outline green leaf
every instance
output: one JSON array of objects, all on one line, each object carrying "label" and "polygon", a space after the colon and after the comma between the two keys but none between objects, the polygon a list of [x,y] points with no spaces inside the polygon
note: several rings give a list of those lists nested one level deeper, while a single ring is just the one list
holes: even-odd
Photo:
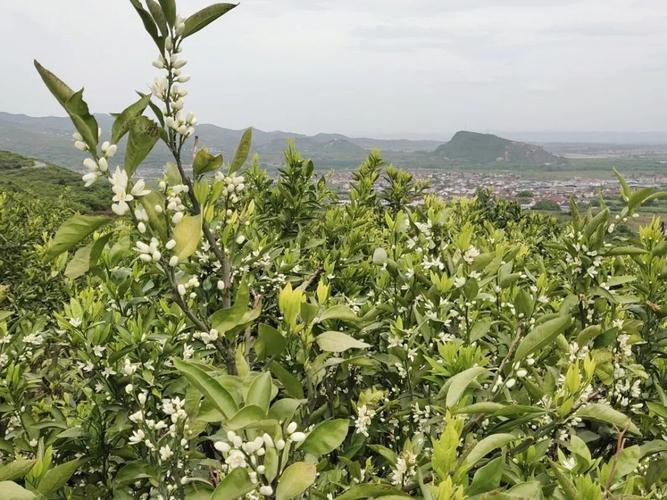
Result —
[{"label": "green leaf", "polygon": [[491,435],[479,441],[463,460],[463,461],[460,467],[462,471],[468,471],[477,464],[480,460],[493,451],[504,446],[510,442],[515,440],[518,438],[512,434],[503,433]]},{"label": "green leaf", "polygon": [[252,128],[247,128],[244,132],[241,139],[236,151],[235,156],[230,166],[230,173],[234,172],[238,170],[244,165],[247,160],[250,151],[252,140]]},{"label": "green leaf", "polygon": [[259,421],[266,419],[266,412],[258,406],[252,405],[247,405],[240,410],[230,419],[225,424],[225,429],[228,429],[236,431],[241,430]]},{"label": "green leaf", "polygon": [[266,324],[263,323],[259,325],[258,332],[258,339],[253,346],[260,357],[273,357],[278,356],[283,352],[287,345],[287,339],[276,329]]},{"label": "green leaf", "polygon": [[469,488],[466,492],[469,495],[475,495],[491,491],[499,487],[504,466],[504,458],[501,456],[489,462],[478,469],[475,473],[471,484]]},{"label": "green leaf", "polygon": [[209,399],[226,418],[230,418],[234,416],[238,409],[236,403],[230,393],[217,381],[202,369],[192,363],[176,359],[174,365],[197,389]]},{"label": "green leaf", "polygon": [[255,489],[256,485],[251,481],[247,471],[245,468],[236,468],[226,475],[218,485],[211,496],[209,500],[231,500],[243,497],[248,493]]},{"label": "green leaf", "polygon": [[581,408],[576,412],[576,416],[583,419],[596,421],[609,424],[621,431],[627,428],[628,432],[632,433],[636,435],[642,435],[638,428],[629,417],[607,405],[599,403],[591,403]]},{"label": "green leaf", "polygon": [[469,385],[479,376],[487,372],[487,369],[480,367],[472,367],[453,376],[449,381],[449,387],[446,398],[446,405],[448,408],[456,405]]},{"label": "green leaf", "polygon": [[7,500],[31,500],[37,498],[35,494],[25,489],[19,485],[11,481],[0,481],[0,498]]},{"label": "green leaf", "polygon": [[303,387],[297,378],[286,370],[284,367],[274,360],[270,365],[270,369],[273,374],[282,384],[287,394],[297,399],[303,399],[304,397]]},{"label": "green leaf", "polygon": [[90,267],[90,258],[93,245],[92,243],[78,249],[73,257],[68,264],[64,272],[65,276],[73,280],[86,274]]},{"label": "green leaf", "polygon": [[269,417],[278,420],[284,421],[289,420],[291,421],[298,407],[304,403],[304,400],[284,398],[274,402],[269,411]]},{"label": "green leaf", "polygon": [[201,214],[193,216],[188,214],[174,227],[173,234],[173,238],[176,243],[174,250],[174,254],[182,261],[186,259],[196,252],[202,236]]},{"label": "green leaf", "polygon": [[167,23],[166,18],[159,3],[155,0],[145,0],[149,11],[151,15],[163,36],[165,37],[169,35],[169,31]]},{"label": "green leaf", "polygon": [[137,117],[129,123],[129,136],[126,149],[124,169],[131,177],[138,167],[149,154],[157,142],[160,136],[158,125],[152,120],[142,115]]},{"label": "green leaf", "polygon": [[344,305],[336,305],[324,311],[319,317],[316,322],[322,322],[328,320],[340,320],[346,322],[355,322],[359,319],[355,312],[348,307]]},{"label": "green leaf", "polygon": [[571,322],[571,318],[566,315],[562,315],[536,326],[521,342],[515,353],[514,362],[520,361],[529,355],[539,350],[549,344],[569,326]]},{"label": "green leaf", "polygon": [[314,428],[308,435],[301,447],[305,453],[316,456],[324,455],[329,453],[341,446],[348,434],[349,422],[347,419],[337,419],[321,423]]},{"label": "green leaf", "polygon": [[134,462],[130,462],[121,467],[116,474],[114,481],[114,485],[117,487],[124,487],[140,479],[149,478],[153,476],[151,473],[150,468],[147,464],[141,461],[136,461]]},{"label": "green leaf", "polygon": [[130,129],[131,123],[143,113],[150,101],[150,94],[145,95],[141,94],[141,96],[139,100],[129,106],[119,114],[115,115],[115,119],[112,127],[111,144],[117,144]]},{"label": "green leaf", "polygon": [[193,171],[195,176],[199,176],[209,172],[213,172],[222,166],[223,162],[223,156],[221,155],[214,156],[206,149],[201,149],[196,153],[193,165]]},{"label": "green leaf", "polygon": [[199,31],[238,5],[234,4],[224,3],[216,3],[205,8],[188,17],[185,22],[185,30],[182,36],[185,38]]},{"label": "green leaf", "polygon": [[315,340],[321,349],[328,352],[343,352],[349,349],[356,348],[362,349],[370,347],[370,345],[364,342],[358,340],[342,332],[336,331],[327,331],[317,336]]},{"label": "green leaf", "polygon": [[164,39],[160,37],[157,27],[153,19],[149,13],[143,7],[140,0],[130,0],[131,3],[140,17],[146,31],[151,37],[154,41],[159,49],[161,53],[164,53]]},{"label": "green leaf", "polygon": [[91,151],[96,151],[98,142],[98,125],[96,120],[90,112],[87,104],[83,99],[83,88],[76,93],[61,80],[35,60],[34,64],[44,83],[68,114],[77,130],[81,135]]},{"label": "green leaf", "polygon": [[23,478],[31,469],[35,463],[35,459],[29,459],[19,458],[7,464],[0,465],[0,481],[11,481]]},{"label": "green leaf", "polygon": [[75,246],[98,229],[111,222],[113,219],[109,217],[103,216],[75,215],[62,224],[49,244],[46,254],[47,260],[52,260],[62,253],[69,250]]},{"label": "green leaf", "polygon": [[159,0],[161,7],[166,19],[170,26],[174,26],[176,20],[177,14],[176,4],[175,0]]},{"label": "green leaf", "polygon": [[279,480],[276,490],[276,500],[288,500],[305,492],[314,482],[316,478],[317,472],[316,466],[312,464],[308,464],[304,462],[296,462],[287,467],[282,474]]},{"label": "green leaf", "polygon": [[351,487],[344,493],[336,497],[336,500],[364,500],[372,498],[393,497],[399,497],[410,498],[410,496],[398,489],[392,486],[384,484],[360,484]]},{"label": "green leaf", "polygon": [[271,399],[272,387],[271,375],[266,371],[255,378],[249,388],[245,402],[249,405],[255,405],[263,409],[264,413],[268,412]]},{"label": "green leaf", "polygon": [[85,459],[76,459],[57,466],[47,471],[40,481],[36,491],[44,495],[48,495],[57,491],[65,485],[76,471],[80,465],[86,461]]}]

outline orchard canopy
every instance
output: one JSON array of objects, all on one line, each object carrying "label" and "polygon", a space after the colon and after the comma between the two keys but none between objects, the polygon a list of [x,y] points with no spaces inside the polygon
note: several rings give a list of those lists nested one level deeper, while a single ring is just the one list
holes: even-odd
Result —
[{"label": "orchard canopy", "polygon": [[[292,145],[286,148],[283,167],[271,177],[251,153],[252,130],[245,131],[234,157],[225,158],[195,141],[197,120],[187,105],[186,53],[190,36],[209,37],[209,25],[237,6],[219,3],[187,16],[173,0],[129,0],[155,49],[156,82],[116,116],[112,130],[100,130],[83,96],[36,61],[35,65],[47,88],[73,120],[74,146],[82,152],[85,184],[102,183],[109,187],[107,211],[91,214],[74,213],[64,202],[48,204],[20,195],[0,194],[0,499],[386,499],[658,499],[667,496],[667,334],[667,243],[659,219],[633,232],[621,230],[641,205],[666,193],[632,189],[618,176],[622,210],[572,208],[566,223],[521,209],[483,189],[470,199],[443,200],[427,193],[427,186],[372,153],[354,174],[345,203]],[[160,179],[141,179],[141,164],[157,144],[168,147],[172,157]]]}]

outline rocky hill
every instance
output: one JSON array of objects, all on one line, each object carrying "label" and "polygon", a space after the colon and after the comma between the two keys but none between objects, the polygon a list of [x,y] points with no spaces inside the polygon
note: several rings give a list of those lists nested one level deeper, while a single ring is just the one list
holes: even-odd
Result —
[{"label": "rocky hill", "polygon": [[438,157],[455,164],[484,166],[489,165],[499,166],[503,165],[512,166],[543,166],[564,165],[568,163],[565,158],[551,154],[542,147],[522,142],[508,140],[491,134],[485,134],[467,131],[458,131],[449,142],[438,147],[433,153]]}]

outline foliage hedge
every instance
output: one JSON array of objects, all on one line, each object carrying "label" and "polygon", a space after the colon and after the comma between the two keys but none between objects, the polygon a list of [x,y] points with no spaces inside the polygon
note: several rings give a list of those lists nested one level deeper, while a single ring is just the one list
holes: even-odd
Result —
[{"label": "foliage hedge", "polygon": [[[186,158],[196,119],[183,113],[181,42],[234,7],[219,3],[186,19],[178,18],[174,1],[131,2],[161,54],[155,65],[168,75],[154,84],[153,91],[117,115],[110,141],[104,142],[83,98],[38,63],[37,70],[76,126],[75,145],[87,154],[85,183],[110,182],[112,216],[73,215],[41,246],[35,227],[52,228],[53,209],[28,205],[32,224],[25,225],[22,204],[1,205],[10,238],[26,249],[18,263],[38,276],[14,272],[2,276],[10,290],[27,290],[3,304],[0,326],[0,496],[7,498],[285,499],[292,498],[384,499],[547,498],[567,499],[662,498],[666,494],[667,410],[665,351],[667,244],[657,219],[630,238],[616,228],[643,204],[666,194],[631,190],[619,175],[623,211],[614,217],[605,206],[581,214],[574,202],[566,225],[480,191],[474,198],[448,201],[424,193],[425,186],[371,154],[355,173],[348,203],[340,203],[311,163],[290,146],[276,180],[247,158],[252,134],[248,130],[231,162],[195,146],[193,158]],[[175,156],[158,185],[151,190],[134,172],[158,140],[165,142]],[[55,280],[45,292],[54,310],[42,310],[19,300],[40,282],[46,260]],[[129,133],[125,165],[110,168],[117,141]],[[143,114],[150,107],[154,120]]]}]

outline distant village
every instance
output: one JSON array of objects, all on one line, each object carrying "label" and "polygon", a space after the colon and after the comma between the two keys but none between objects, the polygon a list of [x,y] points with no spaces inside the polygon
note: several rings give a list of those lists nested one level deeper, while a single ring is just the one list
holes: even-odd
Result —
[{"label": "distant village", "polygon": [[[417,170],[413,172],[416,180],[428,181],[430,185],[429,191],[445,198],[468,197],[474,195],[478,188],[488,188],[501,198],[516,200],[523,209],[531,209],[541,202],[547,202],[555,208],[556,204],[563,212],[569,211],[569,200],[572,195],[580,203],[589,203],[601,197],[608,199],[615,199],[619,197],[619,184],[615,178],[608,179],[583,178],[574,176],[570,179],[565,180],[543,179],[539,180],[527,178],[511,172],[483,172]],[[667,174],[643,175],[627,176],[626,180],[632,188],[667,186]],[[331,174],[331,182],[343,192],[349,192],[351,177],[350,172],[336,171]]]}]

